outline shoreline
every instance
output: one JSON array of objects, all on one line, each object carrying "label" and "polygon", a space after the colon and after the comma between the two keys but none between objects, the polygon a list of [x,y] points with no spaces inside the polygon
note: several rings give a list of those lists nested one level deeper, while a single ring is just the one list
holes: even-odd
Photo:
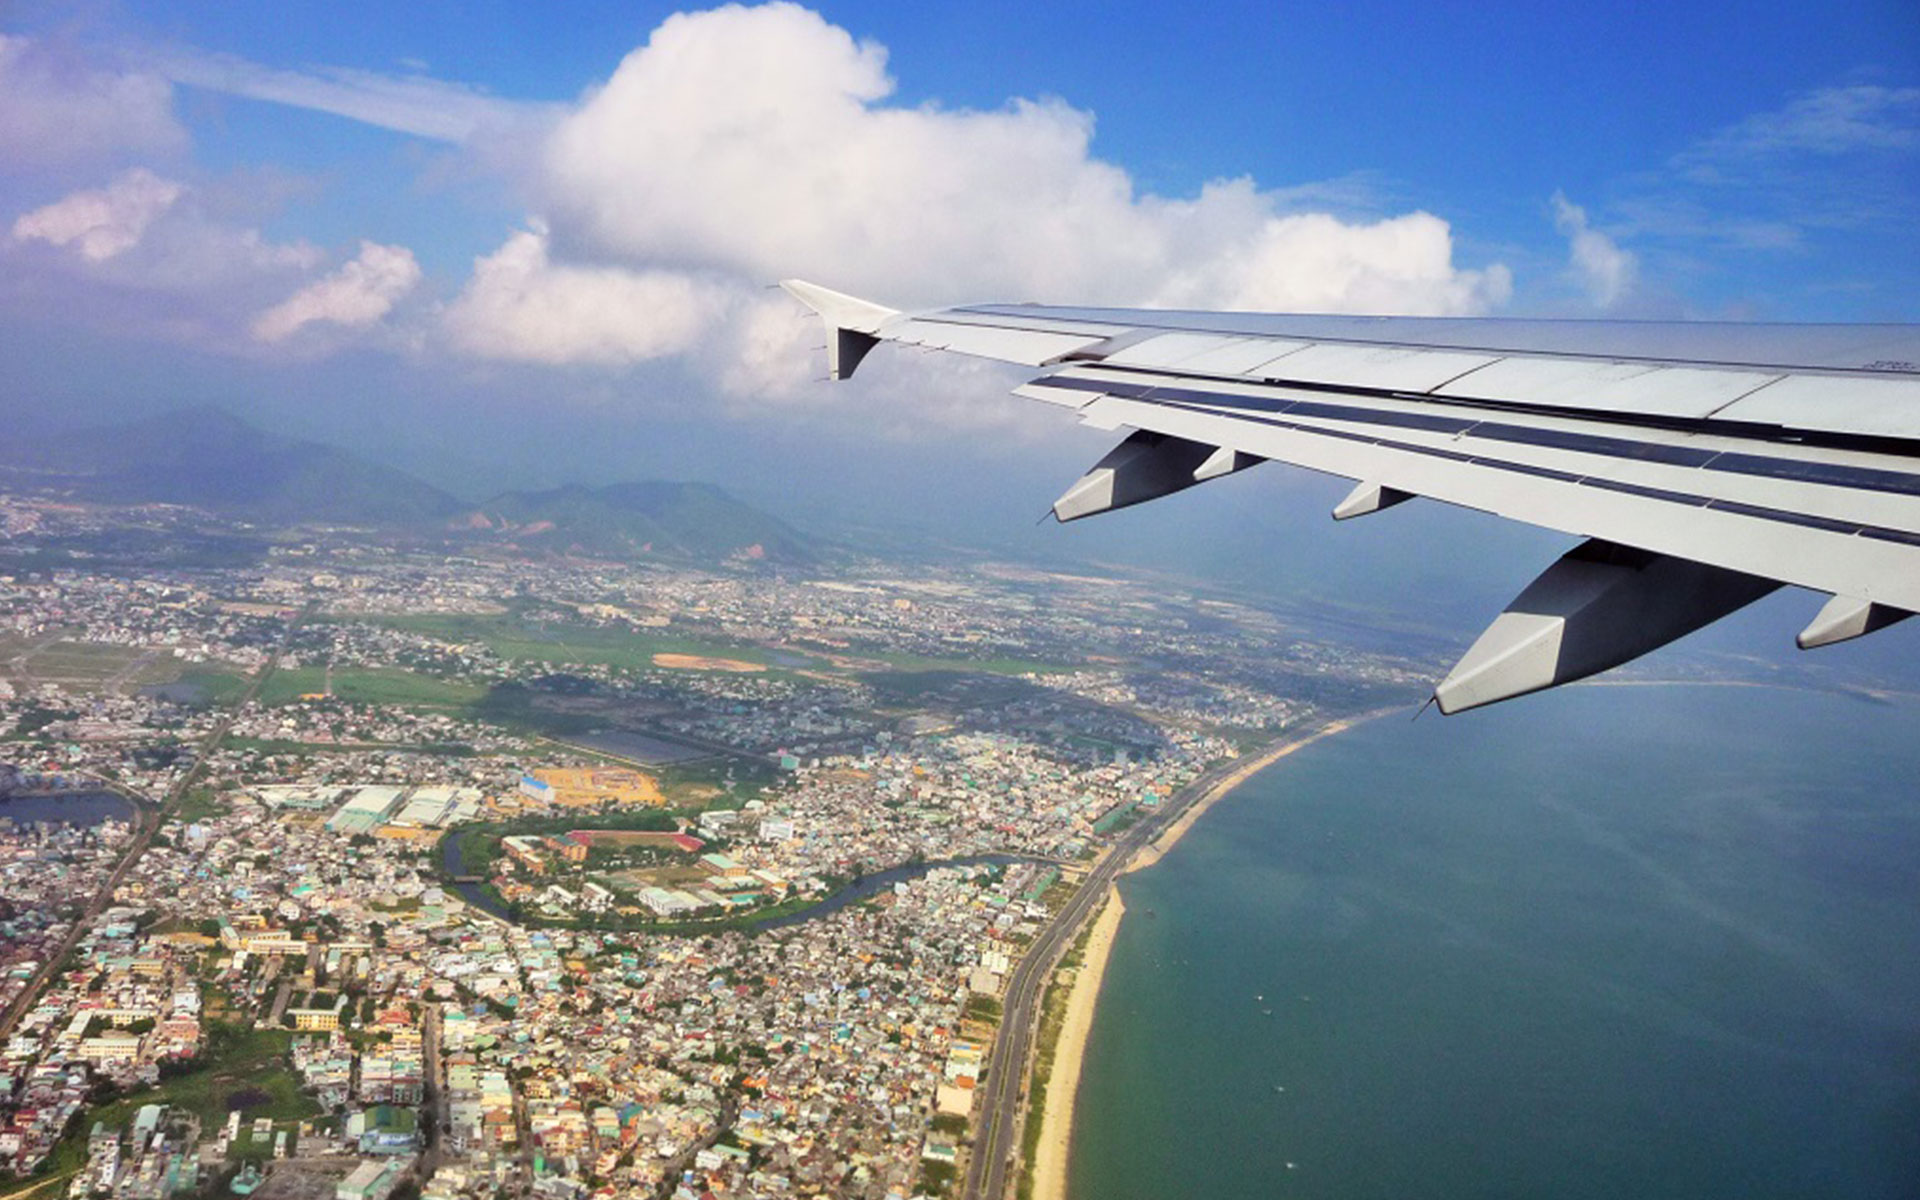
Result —
[{"label": "shoreline", "polygon": [[1152,866],[1174,847],[1207,811],[1255,775],[1290,755],[1318,741],[1393,712],[1404,711],[1399,707],[1372,710],[1355,716],[1336,718],[1300,736],[1286,738],[1261,750],[1237,766],[1188,807],[1176,821],[1151,842],[1137,850],[1121,874],[1129,874]]},{"label": "shoreline", "polygon": [[1066,1200],[1073,1115],[1085,1052],[1105,971],[1125,906],[1117,889],[1113,889],[1091,927],[1082,962],[1071,985],[1065,1017],[1055,1048],[1052,1080],[1049,1084],[1032,1171],[1034,1200]]},{"label": "shoreline", "polygon": [[1226,797],[1252,777],[1304,747],[1390,713],[1406,711],[1402,705],[1334,719],[1297,736],[1287,736],[1248,757],[1212,785],[1154,840],[1139,848],[1109,886],[1108,896],[1092,926],[1084,961],[1071,986],[1066,1017],[1054,1049],[1054,1060],[1032,1172],[1034,1200],[1068,1200],[1068,1177],[1074,1108],[1101,984],[1124,909],[1116,879],[1151,866],[1165,856],[1213,805]]}]

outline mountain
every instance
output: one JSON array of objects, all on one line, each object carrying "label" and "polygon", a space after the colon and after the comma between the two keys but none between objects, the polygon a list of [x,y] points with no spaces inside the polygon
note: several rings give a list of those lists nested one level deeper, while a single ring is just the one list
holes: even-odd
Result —
[{"label": "mountain", "polygon": [[396,527],[446,521],[465,507],[458,499],[400,470],[372,463],[333,446],[266,433],[219,408],[204,407],[174,411],[128,424],[13,440],[0,451],[0,486],[62,492],[83,500],[108,504],[174,503],[202,508],[222,516],[270,526],[315,523]]},{"label": "mountain", "polygon": [[179,504],[267,527],[315,524],[373,527],[468,544],[484,542],[536,553],[582,553],[618,559],[654,557],[705,562],[734,560],[798,563],[816,558],[817,544],[791,527],[707,484],[654,482],[505,493],[476,508],[400,469],[372,463],[338,447],[267,433],[216,407],[176,410],[132,423],[51,434],[20,431],[0,438],[0,489],[49,493],[107,505]]},{"label": "mountain", "polygon": [[509,492],[493,498],[459,523],[472,536],[509,541],[524,550],[585,553],[624,559],[649,556],[701,560],[731,558],[791,563],[812,561],[820,551],[813,541],[778,519],[737,500],[718,487],[702,483],[646,482],[594,488],[571,486],[540,492]]}]

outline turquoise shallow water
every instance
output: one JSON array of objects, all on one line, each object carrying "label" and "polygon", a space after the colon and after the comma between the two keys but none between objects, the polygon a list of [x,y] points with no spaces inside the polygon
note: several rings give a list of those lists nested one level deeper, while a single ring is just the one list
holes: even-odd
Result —
[{"label": "turquoise shallow water", "polygon": [[1310,747],[1267,771],[1214,808],[1164,860],[1122,883],[1128,908],[1102,991],[1077,1110],[1070,1186],[1074,1200],[1191,1196],[1458,1197],[1904,1197],[1920,1195],[1920,707],[1761,689],[1583,687],[1448,720],[1387,718]]}]

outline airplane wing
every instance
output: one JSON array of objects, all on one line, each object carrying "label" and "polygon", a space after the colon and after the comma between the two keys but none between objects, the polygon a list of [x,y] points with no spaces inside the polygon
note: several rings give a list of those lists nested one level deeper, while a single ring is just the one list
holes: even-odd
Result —
[{"label": "airplane wing", "polygon": [[1805,649],[1869,633],[1920,610],[1920,327],[1305,316],[991,304],[904,313],[794,279],[781,285],[824,318],[831,378],[846,378],[880,341],[988,357],[1036,369],[1016,394],[1058,405],[1098,428],[1131,432],[1053,505],[1062,522],[1140,503],[1274,458],[1358,481],[1332,515],[1344,520],[1425,496],[1586,538],[1521,592],[1437,687],[1434,698],[1448,714],[1587,676],[1635,658],[1789,583],[1831,596],[1797,641]]}]

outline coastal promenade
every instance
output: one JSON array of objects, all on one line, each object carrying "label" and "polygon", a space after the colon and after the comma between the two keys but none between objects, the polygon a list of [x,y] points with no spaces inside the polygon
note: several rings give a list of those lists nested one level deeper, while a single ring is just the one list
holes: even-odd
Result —
[{"label": "coastal promenade", "polygon": [[[988,1057],[975,1118],[975,1134],[961,1196],[966,1200],[1003,1200],[1014,1177],[1022,1127],[1021,1118],[1046,982],[1086,921],[1103,907],[1115,880],[1142,859],[1141,866],[1154,861],[1210,806],[1251,776],[1292,751],[1377,713],[1358,718],[1323,718],[1292,731],[1255,754],[1225,761],[1204,773],[1163,806],[1127,829],[1099,860],[1061,911],[1043,928],[1013,971],[1003,998],[1002,1021]],[[1079,1080],[1060,1078],[1050,1086],[1074,1088]]]}]

